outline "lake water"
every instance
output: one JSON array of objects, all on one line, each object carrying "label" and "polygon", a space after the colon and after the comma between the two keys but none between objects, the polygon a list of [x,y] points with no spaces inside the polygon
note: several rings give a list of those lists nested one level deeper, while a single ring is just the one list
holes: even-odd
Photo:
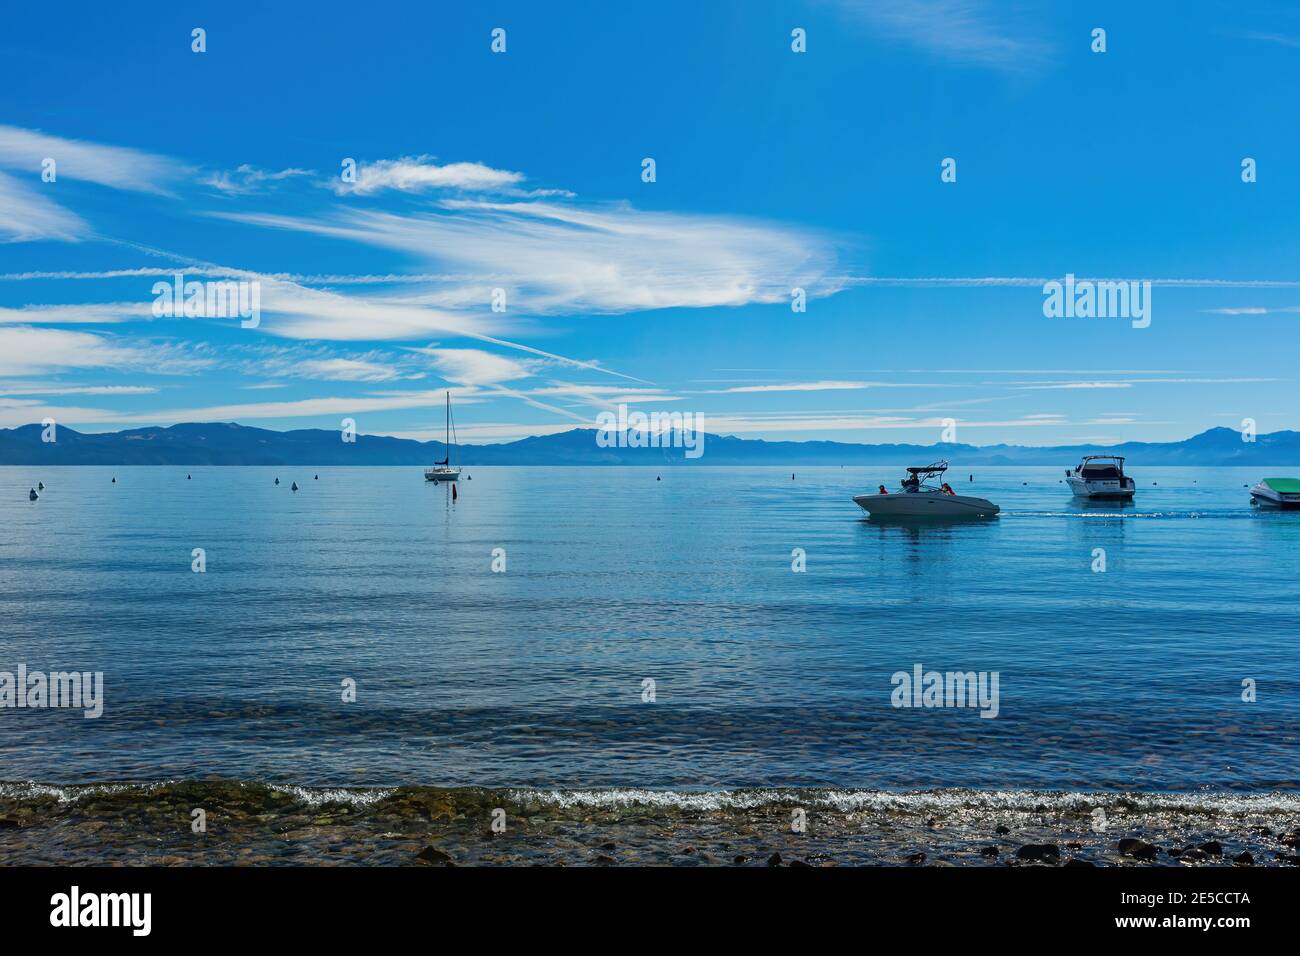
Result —
[{"label": "lake water", "polygon": [[[103,671],[105,705],[99,720],[66,710],[0,709],[0,780],[62,783],[211,777],[312,786],[638,787],[683,790],[777,787],[1296,791],[1300,770],[1300,514],[1252,509],[1246,488],[1264,475],[1240,469],[1136,468],[1137,503],[1122,509],[1080,508],[1060,482],[1062,468],[990,468],[952,473],[955,488],[999,502],[998,519],[923,527],[866,522],[850,496],[897,482],[900,468],[733,468],[471,468],[457,499],[412,468],[0,468],[0,669]],[[891,674],[924,670],[999,672],[998,717],[985,719],[976,708],[893,708]],[[193,548],[206,550],[206,573],[192,572]],[[791,571],[794,548],[806,552],[806,571]],[[493,572],[493,549],[504,549],[505,572]],[[1245,679],[1255,681],[1256,701],[1242,701]],[[47,487],[38,503],[26,499],[38,479]],[[342,700],[347,679],[356,682],[356,702]]]}]

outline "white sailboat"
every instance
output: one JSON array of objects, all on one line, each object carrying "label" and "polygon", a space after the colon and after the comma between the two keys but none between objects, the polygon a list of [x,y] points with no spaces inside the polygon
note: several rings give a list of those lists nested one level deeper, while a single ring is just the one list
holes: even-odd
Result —
[{"label": "white sailboat", "polygon": [[454,427],[452,423],[450,412],[450,395],[449,390],[446,394],[446,439],[445,444],[446,456],[443,460],[435,462],[434,467],[425,470],[425,479],[436,483],[457,481],[461,472],[460,468],[451,464],[451,450],[453,446]]}]

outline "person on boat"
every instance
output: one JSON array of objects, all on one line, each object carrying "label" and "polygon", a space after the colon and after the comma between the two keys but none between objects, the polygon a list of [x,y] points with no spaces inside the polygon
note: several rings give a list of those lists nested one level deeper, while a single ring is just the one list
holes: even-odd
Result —
[{"label": "person on boat", "polygon": [[902,481],[902,487],[904,492],[911,493],[919,491],[920,483],[919,479],[914,476],[910,476]]},{"label": "person on boat", "polygon": [[879,487],[879,494],[884,495],[889,494],[886,488],[882,483]]}]

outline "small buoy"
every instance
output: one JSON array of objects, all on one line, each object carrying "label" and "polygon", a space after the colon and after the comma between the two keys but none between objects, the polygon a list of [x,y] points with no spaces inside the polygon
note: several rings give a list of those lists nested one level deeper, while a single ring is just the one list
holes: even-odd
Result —
[{"label": "small buoy", "polygon": [[973,482],[973,474],[970,474],[968,478],[968,481]]},{"label": "small buoy", "polygon": [[34,501],[38,500],[39,496],[36,490],[34,488],[29,491],[29,500]]},{"label": "small buoy", "polygon": [[292,483],[291,490],[295,492],[299,490],[296,481]]},{"label": "small buoy", "polygon": [[314,476],[314,480],[319,480],[319,475],[317,474],[315,475]]},{"label": "small buoy", "polygon": [[116,479],[115,476],[114,476],[111,483],[116,483]]},{"label": "small buoy", "polygon": [[274,483],[278,486],[280,483],[280,481],[277,476]]},{"label": "small buoy", "polygon": [[656,480],[657,481],[661,481],[661,477],[657,475]]},{"label": "small buoy", "polygon": [[192,475],[188,474],[187,475],[187,480],[192,480]]},{"label": "small buoy", "polygon": [[472,480],[472,475],[467,475],[467,480]]},{"label": "small buoy", "polygon": [[793,472],[791,477],[792,481],[795,480],[795,475]]},{"label": "small buoy", "polygon": [[1157,482],[1152,482],[1153,487],[1154,486],[1158,484]]},{"label": "small buoy", "polygon": [[45,487],[42,482],[38,482],[37,490],[42,492],[45,488]]},{"label": "small buoy", "polygon": [[1023,486],[1027,485],[1027,482],[1022,482],[1022,486]]}]

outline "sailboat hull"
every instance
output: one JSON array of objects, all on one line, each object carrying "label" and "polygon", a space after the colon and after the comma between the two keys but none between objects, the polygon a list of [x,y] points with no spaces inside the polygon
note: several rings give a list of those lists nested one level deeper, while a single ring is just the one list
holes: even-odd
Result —
[{"label": "sailboat hull", "polygon": [[433,482],[452,482],[457,481],[461,473],[461,469],[457,468],[441,467],[425,469],[425,480]]}]

